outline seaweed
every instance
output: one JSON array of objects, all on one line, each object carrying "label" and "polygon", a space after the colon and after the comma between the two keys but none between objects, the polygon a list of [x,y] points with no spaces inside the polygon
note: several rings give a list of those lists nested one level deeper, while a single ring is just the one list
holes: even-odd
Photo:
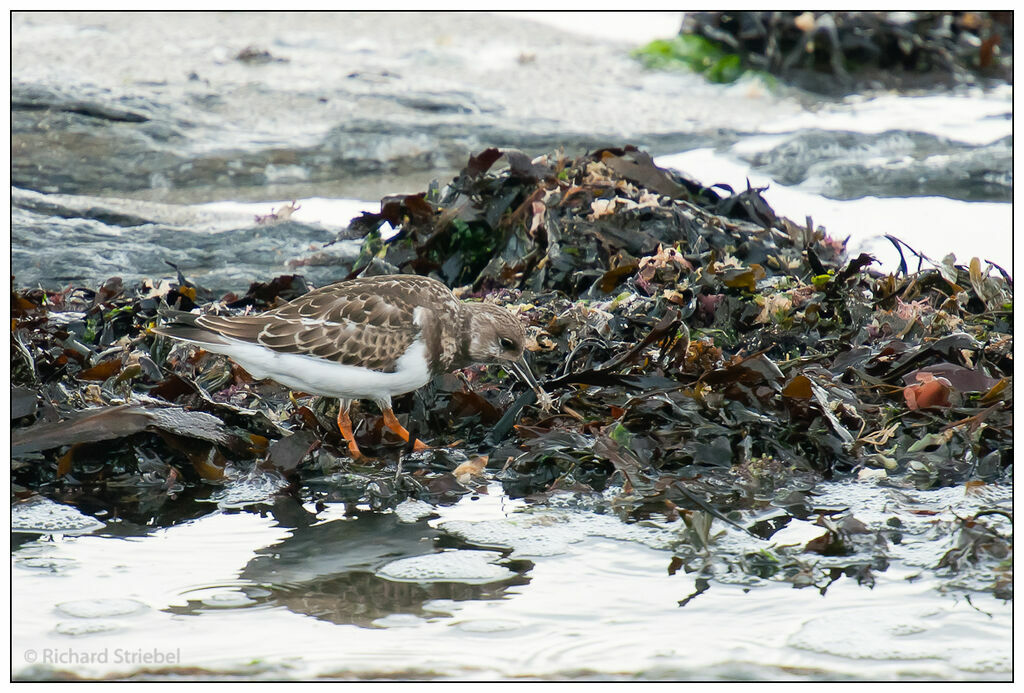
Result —
[{"label": "seaweed", "polygon": [[972,11],[890,12],[868,11],[714,11],[686,13],[679,35],[669,40],[656,40],[634,51],[634,56],[653,69],[688,69],[703,74],[709,81],[730,83],[745,75],[756,75],[771,85],[774,77],[816,93],[838,96],[857,91],[1007,81],[1012,83],[1013,13]]},{"label": "seaweed", "polygon": [[[309,290],[301,276],[281,277],[217,299],[178,272],[176,279],[125,286],[115,277],[97,288],[15,289],[12,294],[12,479],[16,495],[33,492],[148,522],[176,521],[173,498],[209,490],[255,470],[282,478],[277,494],[387,509],[409,497],[444,504],[480,489],[484,477],[499,479],[508,494],[540,501],[556,493],[612,493],[615,511],[636,519],[656,512],[686,520],[689,540],[679,554],[682,565],[707,571],[712,521],[766,538],[792,518],[822,523],[821,539],[794,550],[737,557],[730,568],[824,589],[842,574],[868,584],[886,562],[877,534],[857,531],[853,516],[814,508],[812,491],[822,479],[870,479],[893,488],[1007,483],[1012,475],[1013,285],[1005,270],[982,260],[903,263],[897,273],[879,272],[871,255],[846,258],[844,245],[813,225],[777,216],[757,188],[709,187],[655,165],[647,153],[625,145],[570,158],[560,151],[531,160],[515,150],[484,149],[446,186],[381,200],[381,211],[352,220],[365,242],[353,275],[383,271],[428,274],[446,281],[466,300],[485,296],[518,312],[527,324],[529,359],[552,401],[547,407],[504,372],[476,368],[444,376],[393,403],[400,418],[434,448],[416,453],[392,436],[369,405],[354,414],[358,444],[376,459],[351,461],[334,423],[336,402],[289,392],[272,382],[256,382],[227,359],[155,336],[149,330],[166,310],[260,311]],[[962,546],[942,564],[951,568],[998,551],[990,539],[964,524]],[[847,561],[812,567],[803,554],[809,553]],[[764,524],[768,512],[783,513],[783,519]]]}]

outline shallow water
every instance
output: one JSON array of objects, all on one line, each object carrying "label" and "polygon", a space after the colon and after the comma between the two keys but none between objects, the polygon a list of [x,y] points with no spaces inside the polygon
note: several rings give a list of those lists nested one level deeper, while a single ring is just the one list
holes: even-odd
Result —
[{"label": "shallow water", "polygon": [[[85,536],[51,536],[21,543],[12,554],[13,623],[12,672],[16,678],[48,678],[64,670],[84,677],[143,676],[371,677],[394,678],[625,677],[629,678],[912,679],[1007,680],[1011,674],[1011,605],[985,594],[946,590],[931,569],[948,546],[916,536],[911,525],[888,570],[877,573],[873,589],[842,578],[823,596],[815,589],[755,578],[712,580],[708,590],[679,605],[698,589],[693,576],[668,571],[682,522],[652,521],[628,524],[572,499],[537,508],[507,497],[493,484],[486,492],[436,510],[418,502],[402,504],[396,512],[347,515],[341,506],[328,506],[311,527],[288,528],[261,514],[225,510],[176,526],[124,536],[116,522]],[[822,485],[821,505],[851,505],[868,525],[898,513],[883,487],[854,482]],[[978,505],[957,488],[922,493],[902,489],[923,507],[937,511],[926,523],[968,512]],[[750,551],[759,542],[734,530],[720,534],[713,551]],[[772,543],[804,542],[815,530],[789,528]]]},{"label": "shallow water", "polygon": [[[950,252],[956,256],[958,264],[967,264],[973,256],[994,262],[1013,274],[1012,205],[1004,202],[973,202],[938,196],[906,197],[885,197],[867,196],[844,200],[832,199],[809,189],[808,185],[790,186],[781,185],[732,157],[709,149],[699,149],[675,155],[668,155],[656,158],[658,165],[687,172],[699,172],[703,182],[727,183],[737,190],[745,189],[747,179],[753,187],[769,187],[763,195],[777,214],[802,223],[808,215],[833,238],[848,239],[847,250],[853,258],[863,252],[873,255],[880,262],[871,267],[882,272],[895,272],[899,266],[900,254],[884,236],[890,233],[938,264]],[[918,258],[904,248],[903,255],[911,272],[917,269]],[[925,261],[923,269],[932,267]]]}]

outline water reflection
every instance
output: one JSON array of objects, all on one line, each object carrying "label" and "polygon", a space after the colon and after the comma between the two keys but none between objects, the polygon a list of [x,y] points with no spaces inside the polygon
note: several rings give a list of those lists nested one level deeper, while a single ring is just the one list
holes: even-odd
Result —
[{"label": "water reflection", "polygon": [[[934,535],[945,531],[946,507],[967,518],[982,501],[953,488],[924,493],[903,489],[912,504],[873,484],[824,484],[812,502],[818,510],[851,507],[867,526],[892,533],[892,517],[900,517],[902,541],[886,548],[895,565],[877,575],[874,590],[840,579],[822,597],[817,589],[795,589],[766,562],[764,578],[724,570],[766,543],[734,528],[711,532],[710,555],[721,557],[723,570],[710,576],[678,564],[680,523],[654,519],[629,523],[579,507],[530,506],[493,493],[445,507],[403,506],[399,512],[380,513],[278,499],[247,512],[213,512],[199,520],[115,537],[117,522],[95,534],[28,542],[13,552],[13,626],[18,636],[11,673],[18,678],[140,676],[139,670],[98,662],[35,668],[24,664],[28,651],[71,647],[90,654],[139,647],[181,653],[181,668],[155,676],[254,674],[254,667],[280,678],[454,676],[463,678],[564,677],[717,678],[1007,678],[1012,674],[1010,608],[990,595],[972,591],[970,600],[940,596],[932,567],[957,538],[953,533],[938,547]],[[771,532],[778,509],[759,517],[777,552],[786,544],[827,572],[831,558],[797,551],[828,528],[798,518]],[[1009,502],[1008,492],[983,502]],[[973,570],[993,568],[984,561]]]},{"label": "water reflection", "polygon": [[[239,584],[224,587],[213,593],[203,590],[183,606],[168,607],[170,613],[195,615],[225,608],[243,608],[277,606],[330,623],[374,627],[382,619],[396,615],[436,618],[446,616],[427,604],[436,600],[462,601],[503,599],[509,587],[527,584],[532,562],[523,560],[503,562],[499,573],[484,573],[500,577],[478,584],[482,577],[465,571],[467,562],[459,559],[473,553],[481,559],[472,565],[496,567],[490,558],[501,558],[496,552],[444,550],[443,533],[430,527],[425,520],[411,523],[401,521],[396,515],[367,512],[314,525],[296,527],[286,539],[258,550],[239,574]],[[413,574],[407,579],[385,568],[419,558],[431,564],[431,573]]]}]

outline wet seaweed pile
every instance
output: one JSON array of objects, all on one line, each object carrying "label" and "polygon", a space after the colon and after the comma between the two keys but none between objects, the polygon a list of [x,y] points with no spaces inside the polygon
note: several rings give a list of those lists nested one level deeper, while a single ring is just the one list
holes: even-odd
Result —
[{"label": "wet seaweed pile", "polygon": [[[372,405],[353,410],[358,445],[376,458],[355,464],[333,424],[336,402],[292,393],[271,382],[256,382],[229,360],[149,333],[164,307],[232,312],[267,309],[309,290],[300,276],[286,276],[216,300],[184,277],[128,287],[113,278],[97,289],[14,290],[12,301],[12,479],[16,499],[39,493],[97,515],[164,524],[205,511],[181,497],[209,498],[230,481],[264,482],[263,495],[366,504],[384,509],[410,497],[441,504],[484,489],[487,476],[500,480],[508,493],[540,501],[567,492],[606,499],[623,516],[682,518],[689,529],[675,569],[704,566],[712,520],[764,538],[793,519],[817,519],[824,534],[809,552],[842,558],[813,572],[802,556],[739,556],[729,570],[825,586],[845,571],[863,581],[885,564],[885,534],[867,528],[846,508],[819,508],[814,489],[824,479],[864,479],[892,489],[1004,486],[1012,475],[1012,281],[1000,267],[925,258],[892,237],[905,259],[897,274],[879,274],[870,255],[846,258],[843,245],[806,219],[802,224],[776,216],[759,189],[710,188],[654,165],[647,153],[629,147],[605,149],[573,159],[558,153],[532,160],[515,151],[481,151],[446,187],[382,199],[381,212],[352,220],[366,240],[351,275],[400,272],[437,275],[467,299],[493,300],[516,309],[527,323],[533,367],[553,400],[548,406],[496,368],[450,374],[395,402],[395,412],[435,448],[414,454],[390,435]],[[1006,513],[984,510],[947,531],[965,539],[948,555],[950,568],[986,557],[1006,558],[1010,538],[989,524]]]},{"label": "wet seaweed pile", "polygon": [[673,41],[658,41],[638,52],[638,56],[652,66],[666,67],[674,62],[686,63],[716,81],[732,81],[748,70],[767,72],[808,90],[825,94],[843,94],[867,89],[918,88],[938,85],[973,84],[989,80],[1012,81],[1013,26],[1011,12],[818,12],[772,11],[768,12],[687,12],[679,37]]}]

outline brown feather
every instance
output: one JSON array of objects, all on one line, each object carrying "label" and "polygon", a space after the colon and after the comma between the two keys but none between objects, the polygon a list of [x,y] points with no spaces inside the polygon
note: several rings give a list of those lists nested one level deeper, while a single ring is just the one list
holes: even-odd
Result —
[{"label": "brown feather", "polygon": [[[277,308],[255,316],[201,316],[196,321],[199,326],[216,334],[262,345],[284,353],[303,354],[387,372],[393,371],[397,361],[421,334],[421,328],[414,323],[415,308],[437,313],[438,308],[452,305],[454,297],[444,285],[425,277],[409,276],[382,276],[353,280],[322,287]],[[436,315],[436,319],[451,322],[456,319],[457,307],[455,313]],[[428,352],[435,352],[439,344],[427,343]]]},{"label": "brown feather", "polygon": [[[418,339],[423,344],[428,368],[435,375],[476,363],[515,364],[522,360],[525,332],[520,319],[504,308],[490,303],[461,303],[442,282],[410,274],[357,279],[320,288],[277,308],[258,315],[226,316],[164,313],[174,323],[155,329],[157,333],[206,345],[213,350],[233,357],[232,340],[247,342],[281,353],[301,355],[384,372],[394,372],[400,359]],[[348,400],[361,396],[336,383],[328,394],[341,398],[346,409]],[[396,390],[378,400],[382,407],[390,406],[390,396],[404,390]],[[286,383],[294,380],[283,370],[276,375]],[[246,350],[237,350],[238,358],[248,358]],[[292,364],[295,369],[302,370],[301,364]]]}]

